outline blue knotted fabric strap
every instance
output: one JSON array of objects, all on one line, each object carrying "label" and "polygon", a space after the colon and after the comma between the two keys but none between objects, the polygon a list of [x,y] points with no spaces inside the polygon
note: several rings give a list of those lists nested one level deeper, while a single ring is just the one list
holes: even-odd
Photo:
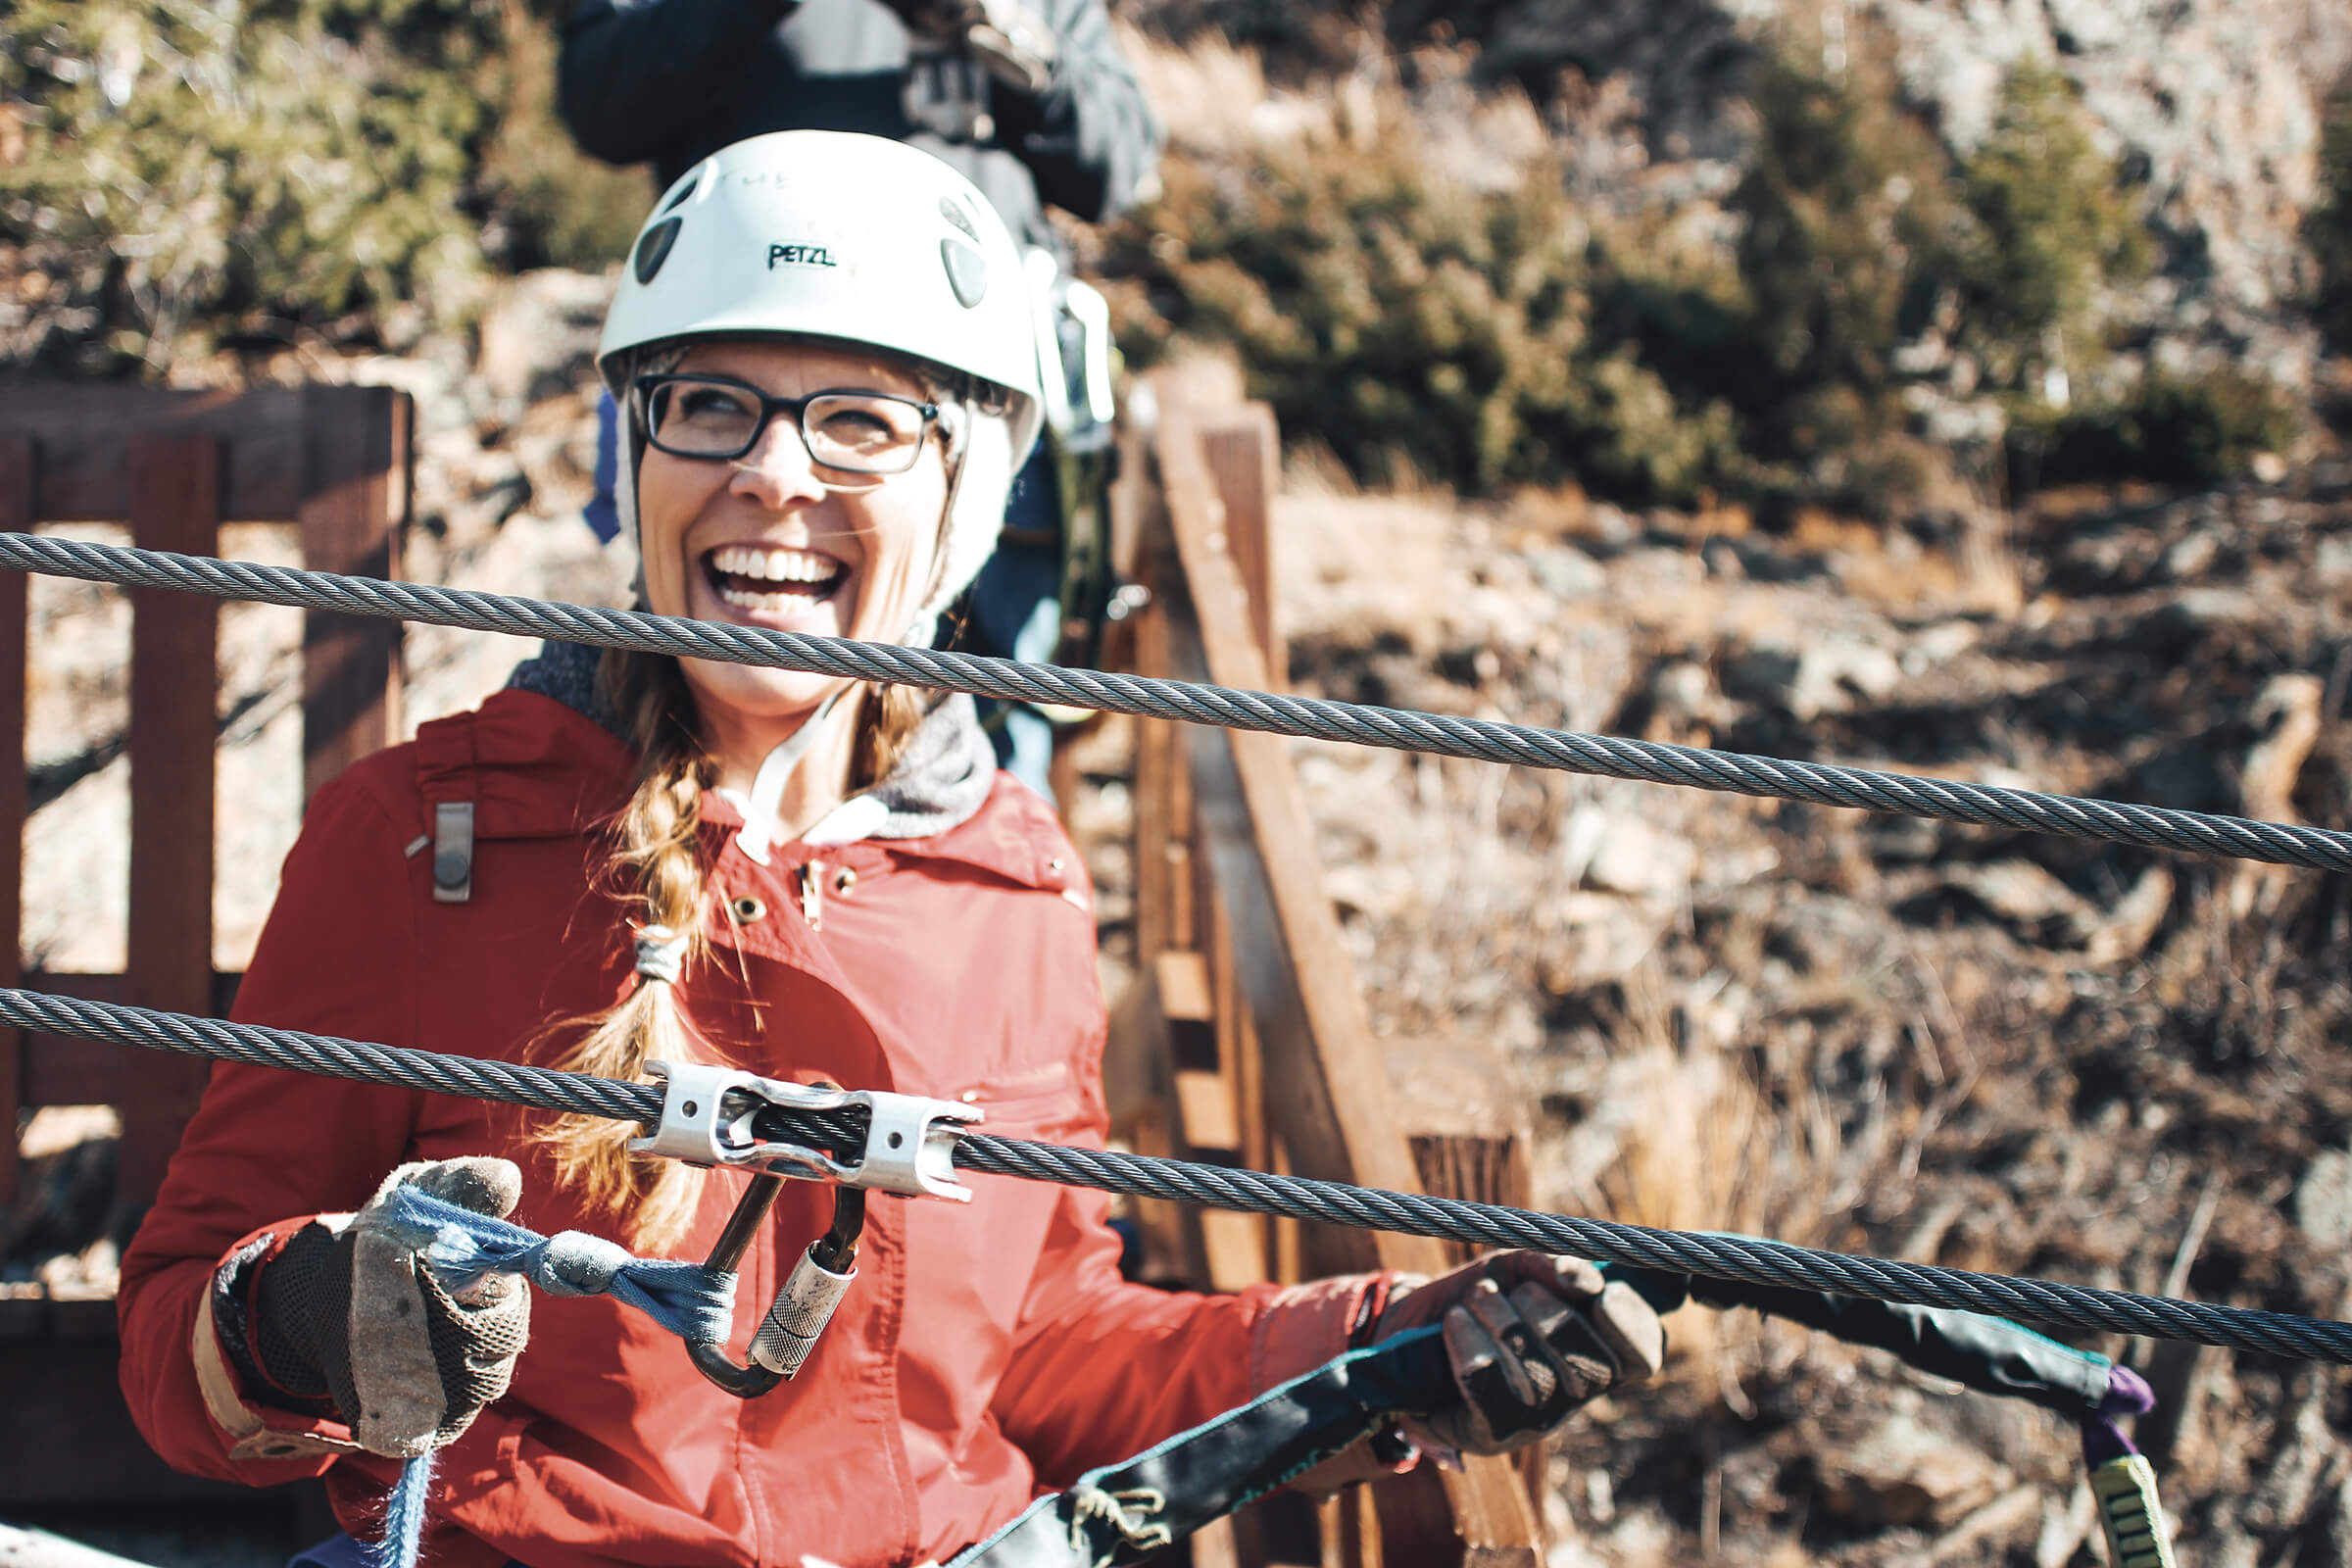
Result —
[{"label": "blue knotted fabric strap", "polygon": [[[613,1242],[572,1230],[545,1237],[526,1228],[439,1199],[405,1183],[391,1191],[380,1213],[386,1229],[415,1247],[443,1288],[457,1294],[491,1274],[517,1274],[551,1295],[573,1297],[605,1295],[638,1310],[689,1343],[723,1344],[732,1328],[735,1275],[714,1273],[698,1263],[638,1258]],[[364,1546],[371,1568],[416,1568],[435,1456],[430,1451],[407,1461],[387,1500],[382,1535]]]},{"label": "blue knotted fabric strap", "polygon": [[615,1243],[573,1230],[545,1237],[509,1221],[487,1216],[403,1184],[390,1195],[385,1213],[390,1228],[407,1232],[444,1287],[457,1293],[491,1273],[518,1274],[556,1297],[606,1295],[641,1311],[688,1343],[723,1344],[732,1327],[735,1275],[716,1274],[694,1262],[637,1258]]}]

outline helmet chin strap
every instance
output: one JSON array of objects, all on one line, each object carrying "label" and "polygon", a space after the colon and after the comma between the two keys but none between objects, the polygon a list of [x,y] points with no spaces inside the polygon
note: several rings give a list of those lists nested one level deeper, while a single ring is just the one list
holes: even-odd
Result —
[{"label": "helmet chin strap", "polygon": [[746,821],[736,835],[736,843],[746,856],[760,865],[769,864],[768,851],[783,826],[779,811],[781,798],[793,773],[821,738],[827,717],[851,687],[845,687],[829,695],[795,732],[772,749],[758,768],[749,794],[721,787],[715,792],[738,808]]}]

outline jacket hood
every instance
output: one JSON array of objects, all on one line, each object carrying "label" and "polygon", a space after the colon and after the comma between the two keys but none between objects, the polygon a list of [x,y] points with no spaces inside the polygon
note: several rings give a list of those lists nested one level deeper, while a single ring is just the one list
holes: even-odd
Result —
[{"label": "jacket hood", "polygon": [[[971,697],[956,692],[934,703],[887,778],[846,800],[802,836],[810,845],[834,846],[870,839],[901,840],[933,837],[961,825],[977,814],[989,795],[997,765],[994,751],[978,720]],[[530,692],[563,704],[633,747],[626,725],[604,700],[598,678],[601,650],[589,645],[549,641],[538,656],[516,666],[506,688]]]}]

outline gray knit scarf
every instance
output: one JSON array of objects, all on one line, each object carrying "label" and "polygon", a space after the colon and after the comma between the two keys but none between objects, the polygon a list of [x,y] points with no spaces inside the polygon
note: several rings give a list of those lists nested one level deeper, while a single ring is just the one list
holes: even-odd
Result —
[{"label": "gray knit scarf", "polygon": [[[810,831],[810,841],[837,844],[857,839],[917,839],[946,832],[975,816],[990,791],[997,761],[969,695],[949,694],[932,706],[887,778],[837,808]],[[506,686],[549,698],[589,718],[617,737],[634,744],[626,724],[604,701],[598,678],[601,650],[589,645],[549,641],[538,656],[516,666]]]}]

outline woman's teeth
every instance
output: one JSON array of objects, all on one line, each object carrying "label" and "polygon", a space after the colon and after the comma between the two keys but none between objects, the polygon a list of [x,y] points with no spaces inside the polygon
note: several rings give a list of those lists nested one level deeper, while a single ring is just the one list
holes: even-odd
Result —
[{"label": "woman's teeth", "polygon": [[832,557],[806,551],[740,546],[719,547],[707,558],[714,588],[724,603],[750,612],[775,612],[827,597],[847,573],[843,564]]}]

